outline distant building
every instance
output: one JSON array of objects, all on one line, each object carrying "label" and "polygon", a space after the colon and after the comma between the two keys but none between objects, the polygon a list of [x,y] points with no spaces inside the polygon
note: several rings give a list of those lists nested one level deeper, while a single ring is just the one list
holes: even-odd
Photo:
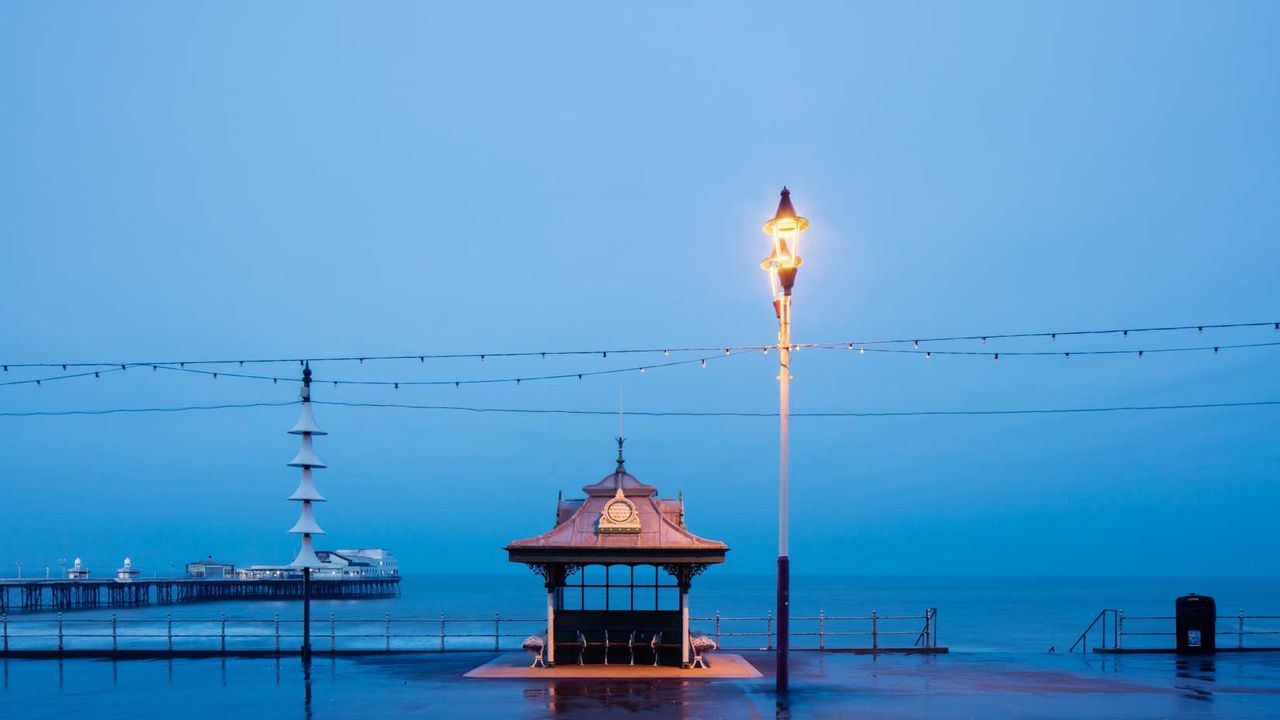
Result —
[{"label": "distant building", "polygon": [[[391,552],[384,549],[345,549],[336,551],[314,550],[320,565],[312,569],[312,578],[316,580],[366,578],[382,578],[398,576],[398,564]],[[302,577],[301,569],[295,566],[265,565],[255,565],[239,570],[237,576],[242,579],[297,579]]]},{"label": "distant building", "polygon": [[192,578],[213,579],[234,578],[236,574],[234,564],[217,561],[210,555],[205,559],[186,564],[187,576]]},{"label": "distant building", "polygon": [[276,579],[300,579],[302,575],[301,569],[283,565],[254,565],[247,567],[241,567],[236,574],[237,578],[245,580]]},{"label": "distant building", "polygon": [[388,550],[379,548],[361,548],[357,549],[337,549],[336,554],[355,561],[363,561],[358,567],[364,568],[362,574],[381,577],[398,576],[398,563],[393,554]]},{"label": "distant building", "polygon": [[131,558],[126,557],[121,568],[117,569],[115,577],[117,581],[126,582],[131,582],[135,580],[139,577],[139,571],[132,566]]},{"label": "distant building", "polygon": [[68,579],[75,580],[84,580],[89,578],[90,571],[84,567],[80,557],[76,557],[72,567],[66,570],[66,575]]}]

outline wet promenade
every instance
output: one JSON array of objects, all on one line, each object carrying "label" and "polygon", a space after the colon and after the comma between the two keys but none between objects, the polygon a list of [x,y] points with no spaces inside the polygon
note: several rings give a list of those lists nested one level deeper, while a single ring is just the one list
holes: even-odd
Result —
[{"label": "wet promenade", "polygon": [[181,718],[359,718],[414,717],[593,718],[608,710],[629,718],[984,718],[999,717],[1068,718],[1268,718],[1280,716],[1280,652],[1184,660],[1171,655],[1117,657],[979,653],[958,653],[947,656],[861,656],[797,652],[793,662],[793,691],[788,702],[778,706],[772,691],[770,654],[746,654],[766,676],[760,679],[692,680],[499,680],[462,678],[464,673],[494,658],[489,652],[439,655],[326,659],[313,661],[308,677],[298,658],[123,661],[67,660],[3,661],[0,713],[5,717]]}]

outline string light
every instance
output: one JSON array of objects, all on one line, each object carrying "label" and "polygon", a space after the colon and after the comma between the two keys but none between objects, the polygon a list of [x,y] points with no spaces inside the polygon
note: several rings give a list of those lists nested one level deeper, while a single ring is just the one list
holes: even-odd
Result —
[{"label": "string light", "polygon": [[[1162,332],[1194,329],[1200,332],[1209,329],[1255,327],[1269,325],[1280,331],[1280,322],[1138,328],[1044,333],[1027,333],[882,341],[793,344],[788,348],[796,352],[803,348],[833,349],[837,346],[851,350],[857,344],[860,356],[867,352],[924,353],[918,346],[922,342],[975,339],[985,342],[993,338],[1046,337],[1054,339],[1063,334],[1079,335],[1117,333],[1127,337],[1130,332]],[[3,382],[0,386],[27,384],[42,385],[51,381],[92,376],[99,379],[103,372],[123,372],[132,367],[151,367],[153,372],[160,369],[215,374],[189,365],[235,363],[240,366],[252,363],[281,362],[298,362],[305,365],[307,359],[244,359],[240,360],[182,360],[174,362],[116,363],[0,363],[5,373],[17,368],[85,368],[90,371]],[[1227,349],[1259,348],[1277,346],[1279,342],[1158,348],[1139,351],[1115,349],[1085,350],[1063,353],[1065,359],[1072,354],[1098,356],[1115,355],[1136,352],[1142,357],[1149,353],[1212,351],[1216,355]],[[577,355],[589,351],[542,351],[535,353],[501,353],[394,356],[361,356],[315,359],[311,362],[354,360],[380,360],[416,357],[424,364],[426,357],[473,358],[486,359],[492,356],[517,357],[535,354],[542,357],[553,355]],[[429,381],[396,380],[378,381],[352,379],[335,381],[339,384],[396,385],[432,385],[506,382],[512,379],[494,380],[451,380]],[[673,351],[683,352],[691,349],[666,347],[659,350],[631,349],[598,351],[603,359],[611,352],[635,353],[644,352],[663,352],[666,357]],[[278,376],[220,372],[219,375],[263,380],[297,382],[296,378],[283,378]],[[726,355],[750,349],[760,349],[765,355],[773,345],[754,345],[750,346],[719,346],[715,349]],[[1023,357],[1052,356],[1062,351],[1001,351],[1005,355]],[[597,371],[521,378],[531,380],[538,380],[601,374]],[[926,352],[960,356],[989,354],[975,351],[933,349]],[[888,345],[911,342],[913,348],[866,347],[870,344]],[[705,368],[705,362],[698,358],[663,365],[697,361]],[[613,370],[605,372],[625,372],[639,367]]]},{"label": "string light", "polygon": [[[1280,342],[1263,342],[1213,346],[1209,345],[1185,346],[1147,349],[1142,352],[1149,354],[1164,353],[1209,352],[1216,347],[1223,349],[1250,349],[1280,347]],[[1136,354],[1133,349],[1101,349],[1099,350],[1078,350],[1064,354],[1097,356],[1120,356]],[[908,348],[871,347],[858,349],[861,354],[867,352],[897,354],[922,354],[927,351]],[[1000,355],[1032,358],[1037,357],[1050,357],[1060,355],[1064,351],[1000,351]],[[935,349],[928,352],[941,355],[956,356],[989,357],[993,353],[982,351],[952,350]],[[816,346],[822,349],[833,349],[828,346]]]},{"label": "string light", "polygon": [[[1177,404],[1003,409],[798,412],[790,413],[791,417],[810,418],[875,418],[1074,414],[1149,411],[1169,411],[1230,408],[1280,407],[1280,400],[1252,400]],[[385,409],[404,409],[485,413],[616,416],[617,410],[591,410],[587,409],[490,407],[346,401],[324,401],[312,400],[313,404],[358,408]],[[194,406],[22,411],[2,411],[0,417],[51,417],[154,413],[169,413],[290,406],[299,404],[297,400]],[[711,411],[642,411],[628,410],[628,416],[655,417],[724,418],[777,418],[777,412]]]},{"label": "string light", "polygon": [[[624,354],[661,352],[667,357],[672,352],[707,352],[716,350],[731,351],[762,348],[760,344],[747,345],[641,348],[615,348],[595,350],[549,350],[508,352],[415,354],[403,355],[351,355],[307,358],[249,358],[128,362],[96,362],[6,363],[1,366],[7,372],[11,368],[59,368],[65,371],[72,367],[105,369],[155,365],[196,365],[298,363],[299,367],[307,361],[315,362],[370,361],[418,360],[421,364],[427,359],[486,359],[490,357],[506,358],[590,355],[599,353],[605,359],[610,352]],[[886,345],[911,343],[917,348],[920,343],[979,340],[984,343],[998,339],[1056,338],[1061,335],[1075,336],[1120,334],[1127,338],[1130,333],[1156,333],[1195,330],[1201,333],[1210,329],[1239,329],[1272,326],[1273,330],[1280,331],[1280,321],[1265,322],[1177,325],[1135,328],[1013,333],[988,333],[980,335],[961,335],[896,339],[879,339],[825,343],[797,344],[795,348],[823,347],[839,345],[852,349],[854,345]]]},{"label": "string light", "polygon": [[[334,386],[343,385],[390,386],[397,388],[401,385],[412,386],[432,386],[453,384],[456,388],[464,385],[514,383],[519,384],[525,381],[546,381],[589,376],[606,375],[636,371],[643,372],[653,368],[664,368],[680,366],[698,362],[705,368],[707,360],[716,359],[723,356],[716,355],[682,360],[676,360],[656,365],[648,365],[602,370],[543,375],[485,379],[435,380],[375,380],[343,379],[329,380]],[[157,368],[172,372],[181,372],[216,376],[221,375],[241,379],[298,382],[297,378],[238,373],[217,372],[195,368],[181,368],[160,364]],[[746,351],[731,352],[732,356]]]}]

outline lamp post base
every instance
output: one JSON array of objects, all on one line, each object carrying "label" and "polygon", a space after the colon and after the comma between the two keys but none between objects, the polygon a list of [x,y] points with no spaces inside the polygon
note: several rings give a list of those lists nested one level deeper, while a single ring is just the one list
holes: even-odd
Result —
[{"label": "lamp post base", "polygon": [[789,667],[788,663],[789,641],[789,556],[778,556],[777,565],[777,629],[776,674],[776,692],[781,693],[787,693],[789,685]]}]

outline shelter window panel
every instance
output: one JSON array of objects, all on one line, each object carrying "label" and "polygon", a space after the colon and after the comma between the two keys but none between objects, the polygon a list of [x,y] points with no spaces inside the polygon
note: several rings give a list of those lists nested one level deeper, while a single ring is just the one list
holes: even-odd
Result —
[{"label": "shelter window panel", "polygon": [[606,610],[608,597],[607,590],[607,567],[595,565],[590,565],[583,568],[581,586],[581,610]]},{"label": "shelter window panel", "polygon": [[613,610],[633,610],[633,590],[632,586],[633,572],[631,566],[623,565],[614,565],[607,568],[607,591],[608,609]]}]

